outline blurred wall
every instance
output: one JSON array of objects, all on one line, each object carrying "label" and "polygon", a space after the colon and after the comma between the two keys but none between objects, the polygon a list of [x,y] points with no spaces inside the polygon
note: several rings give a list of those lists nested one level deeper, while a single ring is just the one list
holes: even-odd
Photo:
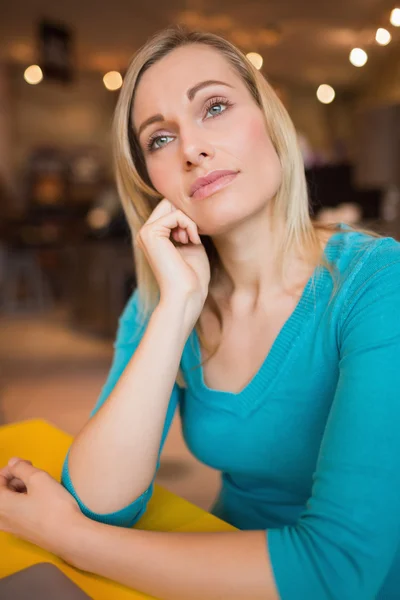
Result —
[{"label": "blurred wall", "polygon": [[373,74],[368,84],[364,89],[359,98],[359,106],[369,105],[396,104],[400,104],[400,50],[398,46],[394,44],[390,49],[386,61],[379,66],[382,67]]},{"label": "blurred wall", "polygon": [[[339,94],[331,105],[325,105],[319,102],[316,97],[316,90],[308,88],[290,87],[287,92],[287,108],[297,130],[306,135],[314,151],[330,159],[339,158],[338,153],[345,154],[351,158],[354,150],[354,134],[352,126],[353,102],[349,97],[341,98]],[[345,151],[338,149],[338,141]]]},{"label": "blurred wall", "polygon": [[88,73],[78,75],[71,85],[66,85],[49,81],[34,85],[29,85],[23,80],[23,72],[14,70],[11,77],[12,116],[13,128],[12,161],[13,168],[18,172],[31,148],[41,144],[58,146],[62,148],[71,148],[81,145],[93,145],[101,149],[106,157],[111,170],[110,131],[112,117],[117,95],[105,89],[100,75]]},{"label": "blurred wall", "polygon": [[12,145],[12,119],[10,119],[11,109],[12,108],[9,71],[5,64],[0,62],[0,181],[4,182],[4,185],[8,186],[12,185],[12,159],[11,155]]},{"label": "blurred wall", "polygon": [[400,186],[400,55],[398,46],[393,45],[387,59],[371,77],[357,101],[354,121],[357,132],[356,172],[357,180],[360,185],[389,187],[393,185]]}]

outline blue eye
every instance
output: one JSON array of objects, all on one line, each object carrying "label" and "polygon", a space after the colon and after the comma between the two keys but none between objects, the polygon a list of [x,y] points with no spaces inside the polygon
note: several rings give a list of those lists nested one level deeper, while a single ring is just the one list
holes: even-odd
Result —
[{"label": "blue eye", "polygon": [[[232,104],[230,101],[225,98],[217,98],[213,97],[215,98],[210,99],[207,104],[205,108],[206,114],[210,113],[212,117],[218,116],[224,112],[225,112],[227,108],[231,106]],[[217,108],[218,107],[226,107],[221,110],[210,112],[211,111],[215,108]]]},{"label": "blue eye", "polygon": [[154,144],[159,143],[160,143],[161,140],[165,140],[172,137],[171,136],[163,135],[161,135],[161,136],[157,136],[153,137],[150,138],[147,145],[147,149],[151,151],[156,150],[161,148],[168,144],[162,144],[157,146]]},{"label": "blue eye", "polygon": [[[224,105],[221,103],[217,103],[213,105],[207,110],[207,113],[211,113],[209,112],[214,110],[213,109],[220,107],[221,107]],[[222,114],[223,110],[219,110],[221,111],[214,112],[214,115]]]}]

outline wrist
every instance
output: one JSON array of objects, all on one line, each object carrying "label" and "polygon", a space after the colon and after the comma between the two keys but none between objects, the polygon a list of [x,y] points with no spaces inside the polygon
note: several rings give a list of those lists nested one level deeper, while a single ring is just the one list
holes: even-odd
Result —
[{"label": "wrist", "polygon": [[193,308],[193,303],[188,299],[180,297],[174,298],[161,298],[156,310],[157,313],[161,315],[165,319],[169,326],[177,328],[181,331],[184,338],[187,339],[195,325],[199,317],[199,310]]},{"label": "wrist", "polygon": [[66,562],[76,568],[84,570],[84,563],[85,549],[90,538],[91,532],[93,527],[96,523],[81,513],[76,513],[73,518],[67,522],[61,536],[61,547],[58,553],[60,557]]}]

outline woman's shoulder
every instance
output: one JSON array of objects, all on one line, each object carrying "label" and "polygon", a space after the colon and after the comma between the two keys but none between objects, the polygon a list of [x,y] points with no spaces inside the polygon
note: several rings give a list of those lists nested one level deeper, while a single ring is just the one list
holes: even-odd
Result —
[{"label": "woman's shoulder", "polygon": [[330,238],[329,243],[330,258],[337,268],[342,272],[350,267],[352,272],[357,264],[358,270],[364,268],[368,270],[380,269],[385,266],[389,266],[400,261],[400,243],[392,237],[388,237],[380,236],[367,230],[359,229],[354,229],[342,223],[339,230]]},{"label": "woman's shoulder", "polygon": [[370,289],[375,296],[384,293],[385,289],[398,286],[400,294],[400,243],[392,237],[377,236],[368,231],[355,229],[342,225],[339,232],[330,239],[330,259],[336,271],[340,276],[340,286],[348,301]]}]

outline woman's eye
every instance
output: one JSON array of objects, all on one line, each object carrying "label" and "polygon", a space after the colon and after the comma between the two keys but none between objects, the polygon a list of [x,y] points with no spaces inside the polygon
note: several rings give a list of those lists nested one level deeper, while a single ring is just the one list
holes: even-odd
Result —
[{"label": "woman's eye", "polygon": [[156,150],[161,148],[166,145],[168,144],[164,142],[169,139],[172,139],[171,136],[163,135],[161,136],[155,136],[154,138],[150,138],[149,142],[148,143],[148,150]]},{"label": "woman's eye", "polygon": [[[226,110],[226,107],[225,103],[219,102],[211,105],[207,110],[207,114],[211,112],[211,116],[214,116],[220,114]],[[213,110],[216,109],[221,109],[221,107],[225,107],[221,110]]]}]

